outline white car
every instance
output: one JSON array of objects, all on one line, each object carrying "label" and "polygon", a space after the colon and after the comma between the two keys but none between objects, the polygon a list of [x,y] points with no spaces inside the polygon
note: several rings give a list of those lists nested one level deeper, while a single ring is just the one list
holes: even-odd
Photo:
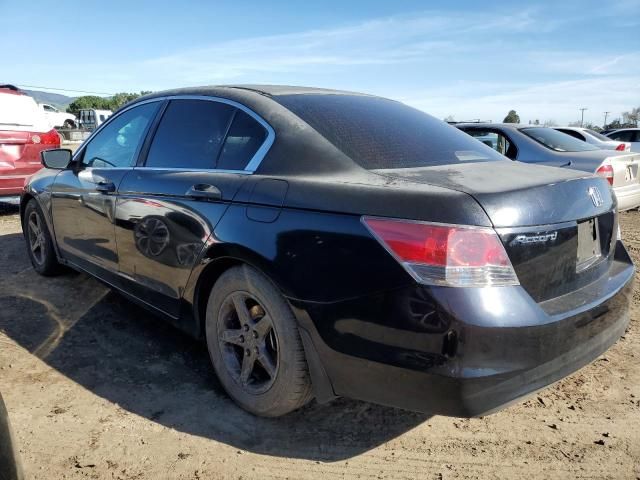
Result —
[{"label": "white car", "polygon": [[623,129],[616,130],[607,134],[608,138],[613,140],[626,142],[631,144],[631,151],[636,152],[640,152],[640,128],[627,128]]},{"label": "white car", "polygon": [[605,150],[630,151],[631,147],[630,143],[622,141],[616,141],[590,129],[579,127],[553,127],[557,130],[561,132]]},{"label": "white car", "polygon": [[70,128],[74,128],[77,123],[76,117],[74,115],[64,112],[59,111],[59,110],[51,105],[47,104],[39,104],[40,108],[42,109],[47,120],[51,128],[59,128],[63,127]]}]

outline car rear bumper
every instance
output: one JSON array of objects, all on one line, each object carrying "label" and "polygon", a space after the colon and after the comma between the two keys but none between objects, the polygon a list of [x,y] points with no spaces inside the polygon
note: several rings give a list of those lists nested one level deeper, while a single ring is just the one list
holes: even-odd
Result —
[{"label": "car rear bumper", "polygon": [[618,188],[614,188],[614,192],[616,196],[618,204],[618,210],[623,211],[639,207],[640,205],[640,183],[638,184],[632,185]]},{"label": "car rear bumper", "polygon": [[305,336],[311,339],[316,354],[335,394],[426,413],[468,417],[490,413],[562,378],[594,360],[620,338],[628,325],[634,268],[624,247],[618,241],[615,259],[607,276],[575,292],[538,304],[520,287],[478,288],[428,288],[422,287],[328,305],[293,303]]}]

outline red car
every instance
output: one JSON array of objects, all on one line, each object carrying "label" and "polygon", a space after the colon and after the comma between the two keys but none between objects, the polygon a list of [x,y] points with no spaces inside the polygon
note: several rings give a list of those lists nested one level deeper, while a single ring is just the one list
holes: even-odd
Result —
[{"label": "red car", "polygon": [[41,168],[40,151],[60,147],[60,138],[55,129],[50,129],[44,114],[33,99],[12,85],[0,85],[0,197],[19,195],[27,179]]}]

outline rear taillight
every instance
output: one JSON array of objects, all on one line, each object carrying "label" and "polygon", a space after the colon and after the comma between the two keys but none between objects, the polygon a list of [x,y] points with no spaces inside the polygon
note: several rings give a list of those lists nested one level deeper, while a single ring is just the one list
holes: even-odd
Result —
[{"label": "rear taillight", "polygon": [[44,133],[32,133],[29,138],[29,143],[36,144],[58,146],[60,145],[60,137],[55,129],[53,129],[48,132]]},{"label": "rear taillight", "polygon": [[614,175],[614,173],[612,165],[608,163],[604,163],[596,170],[595,174],[604,178],[606,178],[610,185],[613,185]]},{"label": "rear taillight", "polygon": [[617,151],[625,151],[626,149],[626,145],[624,143],[620,143],[615,149]]},{"label": "rear taillight", "polygon": [[460,287],[473,287],[519,285],[518,279],[499,237],[493,229],[487,228],[437,224],[391,219],[363,217],[362,221],[373,235],[402,265],[415,280],[423,284]]}]

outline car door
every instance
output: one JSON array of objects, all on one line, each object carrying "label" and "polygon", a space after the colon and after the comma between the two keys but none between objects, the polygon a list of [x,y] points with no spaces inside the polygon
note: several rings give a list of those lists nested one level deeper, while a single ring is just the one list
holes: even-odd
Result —
[{"label": "car door", "polygon": [[52,214],[56,241],[63,258],[108,281],[113,281],[118,270],[118,259],[113,222],[117,189],[122,179],[133,167],[145,135],[162,102],[158,101],[147,103],[125,110],[102,128],[78,151],[70,168],[58,174],[52,188]]},{"label": "car door", "polygon": [[179,316],[181,298],[193,266],[206,241],[238,191],[264,153],[268,137],[273,134],[266,122],[237,103],[204,98],[173,98],[168,101],[153,134],[147,142],[140,165],[127,174],[120,185],[116,210],[116,237],[120,259],[120,274],[129,281],[127,290],[175,319]]}]

